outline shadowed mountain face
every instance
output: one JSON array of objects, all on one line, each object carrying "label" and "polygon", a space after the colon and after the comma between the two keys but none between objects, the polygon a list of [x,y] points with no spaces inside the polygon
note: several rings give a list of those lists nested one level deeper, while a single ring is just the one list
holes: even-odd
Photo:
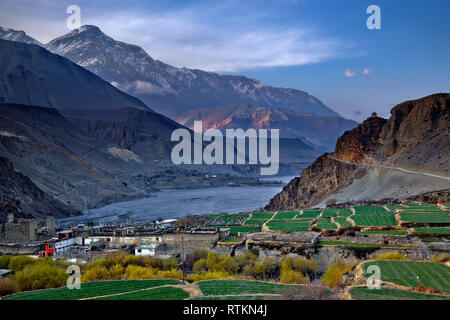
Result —
[{"label": "shadowed mountain face", "polygon": [[36,105],[61,109],[112,109],[132,107],[145,110],[149,110],[143,102],[120,91],[96,75],[60,56],[51,53],[39,46],[12,41],[0,40],[0,102],[9,103]]},{"label": "shadowed mountain face", "polygon": [[393,108],[389,121],[373,115],[356,128],[345,133],[338,140],[334,153],[322,155],[310,166],[303,171],[300,177],[292,180],[283,190],[271,200],[265,209],[278,210],[312,207],[331,197],[343,201],[349,198],[357,200],[376,200],[385,197],[405,198],[415,194],[448,188],[450,184],[450,120],[450,94],[436,94],[420,99],[402,103]]},{"label": "shadowed mountain face", "polygon": [[0,155],[6,157],[13,163],[16,170],[29,177],[40,189],[73,208],[82,209],[90,208],[101,204],[143,196],[145,192],[123,182],[127,181],[127,175],[120,179],[116,176],[140,168],[142,164],[132,159],[125,159],[126,151],[119,146],[88,135],[53,109],[21,105],[0,104]]},{"label": "shadowed mountain face", "polygon": [[98,75],[124,91],[141,99],[154,110],[173,118],[188,110],[205,107],[220,106],[236,103],[245,103],[272,108],[283,108],[329,116],[339,116],[336,112],[325,106],[321,101],[305,92],[293,89],[276,88],[267,86],[256,80],[240,76],[224,75],[192,69],[174,67],[153,59],[140,47],[115,40],[103,33],[97,26],[83,26],[49,42],[45,46],[49,51],[63,56]]},{"label": "shadowed mountain face", "polygon": [[243,104],[237,104],[215,108],[207,108],[186,112],[175,120],[187,127],[193,129],[193,123],[197,120],[203,120],[203,129],[215,128],[223,130],[241,128],[245,130],[249,128],[262,129],[280,129],[280,137],[300,139],[317,149],[330,150],[334,147],[337,138],[344,132],[355,127],[358,124],[354,121],[334,116],[320,116],[295,110],[283,109],[272,109]]},{"label": "shadowed mountain face", "polygon": [[0,157],[0,224],[5,222],[8,214],[12,213],[16,218],[33,216],[36,217],[44,217],[50,214],[56,217],[64,217],[79,214],[79,212],[69,208],[59,201],[54,199],[40,189],[27,177],[21,173],[15,171],[12,162],[3,157]]}]

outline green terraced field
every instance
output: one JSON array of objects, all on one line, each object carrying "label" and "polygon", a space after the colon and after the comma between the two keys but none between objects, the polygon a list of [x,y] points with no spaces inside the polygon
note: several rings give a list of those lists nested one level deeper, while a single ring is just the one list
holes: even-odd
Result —
[{"label": "green terraced field", "polygon": [[346,218],[340,217],[337,217],[333,218],[336,223],[337,223],[343,228],[353,225],[351,223],[346,220]]},{"label": "green terraced field", "polygon": [[450,223],[450,215],[447,213],[442,211],[440,212],[418,213],[404,212],[400,213],[401,220],[406,222],[429,223]]},{"label": "green terraced field", "polygon": [[231,295],[244,294],[279,294],[283,292],[286,288],[290,287],[303,288],[301,285],[289,286],[284,285],[280,284],[261,282],[254,281],[236,280],[213,280],[209,281],[205,281],[199,282],[197,284],[205,296]]},{"label": "green terraced field", "polygon": [[310,221],[287,220],[286,220],[271,220],[266,224],[269,228],[270,230],[277,231],[285,231],[289,232],[302,231],[306,231],[309,229],[310,225]]},{"label": "green terraced field", "polygon": [[405,210],[409,210],[426,211],[441,211],[437,206],[426,204],[421,204],[423,205],[417,204],[405,204]]},{"label": "green terraced field", "polygon": [[231,234],[244,233],[259,232],[261,231],[261,227],[245,226],[222,226],[225,228],[230,228],[230,232]]},{"label": "green terraced field", "polygon": [[321,229],[332,230],[338,229],[338,227],[333,223],[332,223],[330,219],[323,219],[319,218],[317,221],[317,222],[316,226]]},{"label": "green terraced field", "polygon": [[213,215],[209,215],[204,218],[210,220],[219,219],[240,219],[247,218],[249,215],[249,213],[240,213],[238,214]]},{"label": "green terraced field", "polygon": [[300,212],[294,211],[290,211],[286,212],[278,212],[273,219],[274,220],[283,220],[292,219]]},{"label": "green terraced field", "polygon": [[252,219],[268,220],[269,219],[274,215],[274,212],[253,212],[251,218]]},{"label": "green terraced field", "polygon": [[351,210],[347,208],[324,208],[322,212],[322,217],[329,217],[333,216],[344,217],[344,218],[349,216],[353,214]]},{"label": "green terraced field", "polygon": [[376,206],[356,206],[354,207],[353,207],[355,211],[355,215],[374,216],[379,215],[392,215],[392,212],[387,211],[384,207]]},{"label": "green terraced field", "polygon": [[113,296],[98,298],[93,300],[182,300],[188,298],[189,294],[185,291],[179,288],[169,287],[162,287],[158,288],[136,292],[122,294]]},{"label": "green terraced field", "polygon": [[379,235],[377,234],[384,235],[390,235],[403,236],[409,233],[407,231],[395,230],[383,230],[381,231],[370,231],[358,232],[358,235]]},{"label": "green terraced field", "polygon": [[406,208],[400,205],[386,205],[386,206],[389,210],[393,212],[397,209],[402,209]]},{"label": "green terraced field", "polygon": [[302,214],[297,217],[302,218],[316,218],[319,214],[320,216],[321,211],[317,210],[303,210]]},{"label": "green terraced field", "polygon": [[350,217],[355,223],[355,225],[362,226],[395,226],[397,223],[395,219],[394,215],[382,215],[378,216],[372,215],[355,215]]},{"label": "green terraced field", "polygon": [[74,300],[99,296],[120,293],[170,284],[180,284],[183,282],[176,280],[123,280],[121,281],[105,281],[82,283],[80,290],[74,289],[69,289],[66,287],[28,292],[5,298],[5,300]]},{"label": "green terraced field", "polygon": [[422,293],[400,290],[380,288],[381,289],[370,289],[366,287],[356,287],[349,290],[353,300],[449,300],[450,297],[441,296]]},{"label": "green terraced field", "polygon": [[414,231],[420,233],[439,234],[450,234],[450,227],[445,228],[445,227],[440,228],[438,227],[431,227],[429,228],[414,228]]},{"label": "green terraced field", "polygon": [[252,225],[261,226],[268,220],[264,219],[250,219],[245,221],[244,225]]},{"label": "green terraced field", "polygon": [[427,288],[432,288],[441,291],[450,292],[450,267],[438,263],[406,261],[380,261],[371,261],[363,264],[363,270],[365,271],[369,265],[376,265],[380,267],[381,273],[381,280],[408,287],[414,288],[421,285]]}]

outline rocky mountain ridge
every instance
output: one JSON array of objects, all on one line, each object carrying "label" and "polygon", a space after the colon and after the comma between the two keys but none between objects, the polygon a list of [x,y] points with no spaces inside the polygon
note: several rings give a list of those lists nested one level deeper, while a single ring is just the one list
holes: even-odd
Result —
[{"label": "rocky mountain ridge", "polygon": [[280,137],[300,139],[314,148],[320,150],[332,150],[336,142],[336,138],[346,131],[357,126],[355,121],[350,120],[339,117],[321,116],[296,110],[276,108],[256,107],[252,105],[244,104],[234,104],[231,105],[213,108],[205,108],[187,112],[178,117],[176,121],[185,126],[193,129],[193,122],[196,120],[202,120],[204,129],[216,128],[221,130],[241,128],[245,130],[250,128],[259,129],[280,129]]},{"label": "rocky mountain ridge", "polygon": [[120,89],[141,99],[154,110],[173,118],[188,110],[205,107],[213,107],[236,103],[248,103],[260,106],[274,107],[291,109],[314,113],[319,115],[340,116],[326,106],[318,99],[303,91],[287,88],[277,88],[266,85],[257,80],[237,75],[222,75],[197,69],[179,68],[171,66],[153,58],[140,47],[115,40],[103,33],[97,26],[85,25],[51,41],[43,46],[48,50],[56,54],[63,56],[98,75]]},{"label": "rocky mountain ridge", "polygon": [[[345,133],[339,138],[334,153],[324,154],[302,172],[301,176],[292,180],[279,194],[274,197],[265,208],[269,210],[282,210],[312,207],[337,194],[345,194],[344,190],[352,190],[354,195],[359,189],[363,199],[377,200],[380,192],[380,183],[387,183],[386,187],[391,189],[391,194],[399,195],[408,193],[407,187],[403,192],[404,185],[415,181],[409,186],[410,192],[422,193],[434,188],[438,190],[450,185],[450,149],[449,123],[450,107],[450,94],[436,94],[422,98],[402,103],[394,107],[388,120],[380,118],[375,114],[357,127]],[[417,179],[422,175],[423,186],[417,185]],[[440,175],[427,174],[432,171]],[[407,170],[412,168],[417,171]]]}]

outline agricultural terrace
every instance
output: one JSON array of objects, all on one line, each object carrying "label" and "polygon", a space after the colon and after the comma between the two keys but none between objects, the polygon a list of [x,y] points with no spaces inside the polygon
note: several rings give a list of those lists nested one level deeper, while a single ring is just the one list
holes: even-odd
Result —
[{"label": "agricultural terrace", "polygon": [[266,220],[271,219],[275,212],[253,212],[251,215],[250,219],[261,220]]},{"label": "agricultural terrace", "polygon": [[420,228],[414,228],[414,232],[418,233],[433,234],[450,234],[450,227],[444,228],[446,227],[435,227],[425,228],[418,227]]},{"label": "agricultural terrace", "polygon": [[384,288],[376,289],[370,289],[366,287],[355,287],[351,289],[350,288],[349,292],[353,300],[450,300],[450,297],[429,294],[409,291],[404,290],[388,289]]},{"label": "agricultural terrace", "polygon": [[317,228],[329,230],[331,229],[332,230],[334,229],[335,231],[339,227],[330,220],[332,219],[320,218],[318,219],[316,224]]},{"label": "agricultural terrace", "polygon": [[230,234],[236,235],[240,233],[248,233],[261,232],[261,226],[245,226],[247,225],[241,226],[228,226],[222,225],[224,226],[206,226],[201,228],[206,229],[213,227],[216,228],[229,228],[230,230]]},{"label": "agricultural terrace", "polygon": [[204,296],[238,295],[242,294],[246,295],[259,294],[280,294],[284,292],[287,288],[303,288],[303,285],[285,285],[274,283],[263,282],[257,281],[235,280],[211,280],[209,281],[203,281],[197,282],[197,284]]},{"label": "agricultural terrace", "polygon": [[[395,216],[403,222],[410,223],[441,223],[443,227],[450,222],[450,211],[446,210],[442,210],[437,206],[430,204],[403,204],[399,205],[373,206],[355,206],[352,208],[326,208],[319,210],[283,211],[277,212],[259,211],[251,213],[247,213],[220,215],[210,215],[206,217],[207,223],[210,227],[229,227],[232,234],[236,235],[240,233],[258,232],[262,232],[262,227],[265,223],[269,230],[290,232],[311,230],[312,219],[316,219],[315,226],[322,230],[336,230],[340,228],[345,228],[353,225],[363,227],[372,227],[397,226],[398,222]],[[380,231],[360,232],[359,235],[371,235],[378,234],[403,236],[409,233],[405,230],[393,230],[391,231]],[[446,230],[438,229],[434,233],[432,229],[419,231],[414,232],[442,234],[448,234]]]},{"label": "agricultural terrace", "polygon": [[321,211],[319,210],[302,210],[301,216],[300,214],[298,217],[299,218],[315,218],[321,214]]},{"label": "agricultural terrace", "polygon": [[354,215],[350,216],[350,219],[354,221],[355,225],[362,226],[393,226],[398,225],[393,212],[387,211],[384,207],[376,206],[356,206],[352,208],[356,211]]},{"label": "agricultural terrace", "polygon": [[[403,286],[413,288],[420,286],[427,288],[431,288],[443,292],[450,292],[450,267],[443,264],[430,262],[398,261],[387,261],[380,260],[365,262],[362,266],[365,273],[368,266],[373,265],[379,266],[381,271],[381,280]],[[369,276],[367,273],[365,276]]]},{"label": "agricultural terrace", "polygon": [[334,216],[339,217],[347,217],[353,214],[351,210],[347,208],[323,208],[321,216],[324,217],[330,217]]},{"label": "agricultural terrace", "polygon": [[349,222],[348,222],[346,218],[342,217],[334,217],[333,219],[335,223],[335,224],[339,225],[340,228],[344,228],[353,225]]},{"label": "agricultural terrace", "polygon": [[5,300],[76,300],[97,297],[146,289],[168,285],[179,285],[183,283],[178,280],[121,280],[119,281],[105,281],[81,283],[81,288],[80,290],[63,287],[52,289],[40,290],[27,292],[15,295],[5,298]]},{"label": "agricultural terrace", "polygon": [[420,223],[450,223],[450,214],[444,211],[417,212],[413,212],[409,211],[405,212],[403,210],[400,214],[400,220],[405,222]]},{"label": "agricultural terrace", "polygon": [[134,292],[126,293],[104,297],[96,298],[93,300],[183,300],[189,297],[189,294],[185,291],[179,288],[167,286],[168,287],[161,287],[145,290]]},{"label": "agricultural terrace", "polygon": [[249,219],[245,221],[244,225],[263,226],[262,225],[268,220],[254,219]]},{"label": "agricultural terrace", "polygon": [[309,230],[311,220],[270,220],[266,225],[270,230],[277,231],[286,231],[290,232],[301,231],[305,231]]},{"label": "agricultural terrace", "polygon": [[279,212],[271,219],[276,220],[287,220],[292,219],[298,215],[300,213],[296,211],[288,211],[286,212]]}]

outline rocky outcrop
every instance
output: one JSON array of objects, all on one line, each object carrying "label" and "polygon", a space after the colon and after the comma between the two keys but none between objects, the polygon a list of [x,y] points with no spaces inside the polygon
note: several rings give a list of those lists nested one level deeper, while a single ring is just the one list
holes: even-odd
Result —
[{"label": "rocky outcrop", "polygon": [[439,174],[450,175],[450,95],[442,93],[429,96],[417,100],[407,101],[398,105],[392,109],[390,118],[384,127],[380,135],[380,141],[382,145],[382,150],[385,155],[389,157],[392,165],[428,171]]},{"label": "rocky outcrop", "polygon": [[299,178],[294,178],[288,185],[284,187],[282,191],[273,198],[266,207],[267,210],[279,210],[277,209],[289,210],[313,206],[321,201],[329,195],[337,192],[349,185],[354,181],[359,179],[365,175],[366,171],[358,166],[353,164],[347,164],[331,158],[326,153],[317,159],[314,163],[304,170]]},{"label": "rocky outcrop", "polygon": [[381,130],[388,120],[378,117],[375,112],[374,114],[357,127],[352,130],[347,131],[338,139],[333,156],[348,162],[362,163],[367,155],[375,153],[380,146],[379,137]]},{"label": "rocky outcrop", "polygon": [[[393,108],[389,121],[378,117],[375,113],[356,128],[346,132],[338,139],[334,153],[323,155],[302,172],[301,176],[292,180],[265,208],[269,210],[276,210],[304,208],[313,206],[325,200],[329,197],[364,177],[367,170],[377,171],[375,175],[388,171],[392,167],[399,167],[403,169],[415,169],[414,178],[420,177],[417,173],[433,172],[448,178],[450,167],[450,149],[449,120],[450,94],[436,94],[417,100],[404,102]],[[392,179],[392,183],[398,182],[398,185],[389,186],[390,189],[403,188],[404,179]],[[369,192],[366,196],[376,200],[376,195]],[[390,181],[388,176],[383,176],[383,181]],[[442,183],[435,187],[442,190]],[[374,186],[370,188],[376,192],[377,188]],[[447,183],[445,179],[440,182]],[[420,190],[424,192],[433,190]],[[396,174],[400,174],[397,169]]]}]

